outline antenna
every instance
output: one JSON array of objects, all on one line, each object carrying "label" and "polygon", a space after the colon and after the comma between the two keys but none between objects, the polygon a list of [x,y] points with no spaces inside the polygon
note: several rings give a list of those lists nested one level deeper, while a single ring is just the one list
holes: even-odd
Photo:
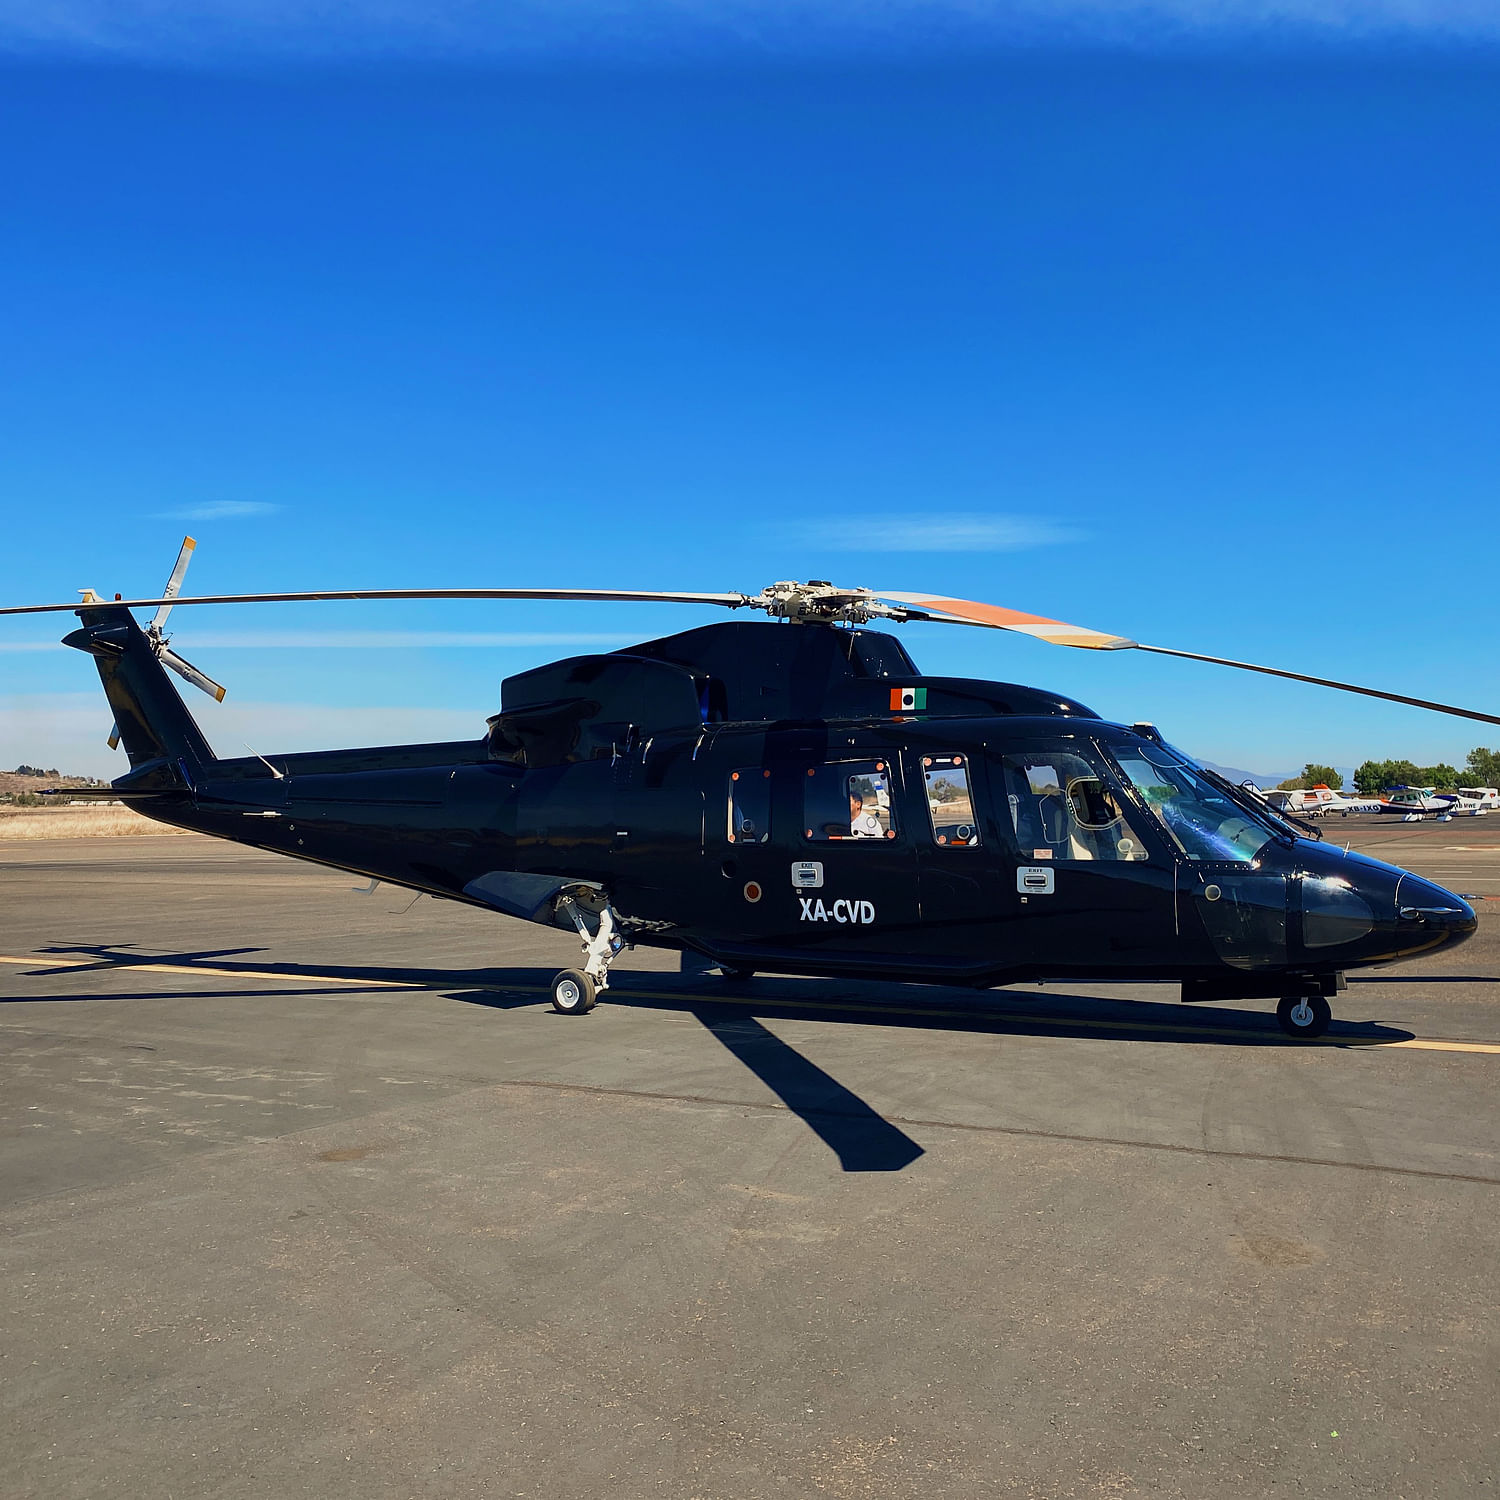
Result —
[{"label": "antenna", "polygon": [[250,751],[251,755],[262,762],[271,772],[272,776],[277,780],[286,779],[285,773],[279,770],[267,759],[246,742],[242,742],[245,748]]}]

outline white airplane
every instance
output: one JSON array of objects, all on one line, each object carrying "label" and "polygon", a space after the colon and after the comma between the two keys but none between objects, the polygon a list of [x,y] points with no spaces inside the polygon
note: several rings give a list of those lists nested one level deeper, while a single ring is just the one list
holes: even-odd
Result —
[{"label": "white airplane", "polygon": [[1348,797],[1320,783],[1309,789],[1275,790],[1258,794],[1275,810],[1292,812],[1300,816],[1326,816],[1335,812],[1345,816],[1352,812],[1377,812],[1381,810],[1379,799],[1358,796]]},{"label": "white airplane", "polygon": [[1376,796],[1369,796],[1356,792],[1350,794],[1332,793],[1332,799],[1327,805],[1327,810],[1331,812],[1336,811],[1345,816],[1352,812],[1363,813],[1378,813],[1380,809],[1380,799]]},{"label": "white airplane", "polygon": [[1481,795],[1475,795],[1473,791],[1460,788],[1454,792],[1442,794],[1450,800],[1450,810],[1453,815],[1474,816],[1488,815],[1491,809],[1486,803]]},{"label": "white airplane", "polygon": [[1383,813],[1398,814],[1406,818],[1415,820],[1427,817],[1452,817],[1450,798],[1437,796],[1433,787],[1418,788],[1400,787],[1392,790],[1389,796],[1380,800],[1379,810]]},{"label": "white airplane", "polygon": [[1476,800],[1483,811],[1490,812],[1500,811],[1500,789],[1468,786],[1457,788],[1460,796]]}]

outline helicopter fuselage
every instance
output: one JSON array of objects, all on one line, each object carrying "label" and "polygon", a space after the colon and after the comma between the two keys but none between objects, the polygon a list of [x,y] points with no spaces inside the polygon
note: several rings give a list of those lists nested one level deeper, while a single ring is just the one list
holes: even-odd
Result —
[{"label": "helicopter fuselage", "polygon": [[[1095,720],[1052,717],[721,725],[658,734],[584,760],[533,768],[489,760],[484,742],[275,757],[216,762],[192,790],[133,801],[140,810],[175,824],[493,910],[556,923],[549,895],[596,892],[620,913],[632,942],[694,951],[735,967],[987,986],[1027,980],[1176,981],[1204,999],[1278,995],[1350,969],[1425,953],[1474,931],[1473,911],[1459,898],[1401,869],[1286,832],[1269,831],[1223,793],[1203,792],[1208,815],[1175,830],[1125,769],[1173,761],[1137,731]],[[849,820],[850,781],[868,798],[870,831],[856,837]],[[1216,818],[1234,826],[1216,847],[1184,848]]]}]

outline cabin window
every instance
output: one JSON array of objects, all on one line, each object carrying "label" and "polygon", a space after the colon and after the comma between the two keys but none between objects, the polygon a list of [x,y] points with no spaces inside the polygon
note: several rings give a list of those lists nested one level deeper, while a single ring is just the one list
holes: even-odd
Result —
[{"label": "cabin window", "polygon": [[873,841],[895,838],[896,830],[890,792],[890,765],[884,759],[819,766],[807,770],[804,780],[804,836],[812,842]]},{"label": "cabin window", "polygon": [[939,845],[947,847],[973,847],[980,843],[967,759],[959,755],[922,756],[923,779],[933,839]]},{"label": "cabin window", "polygon": [[1002,778],[1006,803],[1023,860],[1041,861],[1141,861],[1150,855],[1127,818],[1117,793],[1102,779],[1100,771],[1075,752],[1058,750],[1004,757]]},{"label": "cabin window", "polygon": [[738,844],[763,843],[770,839],[770,772],[761,768],[733,770],[729,778],[727,842]]}]

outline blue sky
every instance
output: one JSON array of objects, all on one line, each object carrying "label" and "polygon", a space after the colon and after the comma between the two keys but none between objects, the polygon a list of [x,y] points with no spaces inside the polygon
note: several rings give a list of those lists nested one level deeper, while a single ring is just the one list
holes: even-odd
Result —
[{"label": "blue sky", "polygon": [[[1500,402],[1500,27],[1489,8],[1461,5],[958,5],[324,6],[65,3],[40,10],[0,0],[0,272],[0,488],[10,545],[0,555],[0,599],[23,603],[161,586],[184,531],[200,539],[190,591],[484,585],[746,589],[794,576],[993,600],[1160,644],[1304,669],[1498,711]],[[711,615],[659,607],[416,604],[179,611],[175,646],[231,688],[225,705],[192,704],[221,752],[478,734],[503,676],[549,658],[685,627]],[[1148,717],[1197,754],[1257,770],[1395,756],[1456,760],[1500,731],[1187,662],[1066,651],[990,632],[911,627],[902,636],[925,670],[1046,683],[1123,720]],[[37,620],[0,622],[0,758],[118,775],[92,666]]]}]

